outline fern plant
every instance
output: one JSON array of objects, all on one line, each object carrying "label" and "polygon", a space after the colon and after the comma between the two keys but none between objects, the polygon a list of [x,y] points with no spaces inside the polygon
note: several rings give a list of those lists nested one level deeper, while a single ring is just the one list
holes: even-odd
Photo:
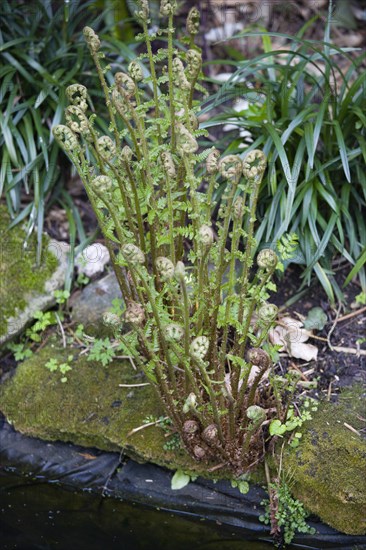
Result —
[{"label": "fern plant", "polygon": [[[193,97],[200,90],[201,55],[193,40],[199,29],[199,11],[193,7],[188,15],[186,50],[178,51],[174,44],[173,16],[176,10],[176,1],[161,0],[160,17],[168,20],[168,26],[154,34],[148,31],[149,8],[147,0],[140,0],[138,14],[147,51],[130,63],[128,73],[116,72],[112,86],[105,79],[106,67],[99,38],[91,28],[84,28],[84,35],[99,76],[110,118],[109,135],[100,135],[96,129],[94,115],[88,116],[88,91],[81,83],[70,86],[66,91],[71,105],[66,110],[66,125],[57,125],[52,132],[74,164],[84,184],[109,249],[126,307],[123,318],[117,315],[109,316],[108,321],[118,331],[124,323],[130,330],[118,334],[126,354],[131,355],[154,387],[165,410],[188,452],[198,461],[219,461],[238,476],[254,467],[263,456],[264,440],[269,441],[268,425],[273,418],[285,419],[285,385],[275,391],[275,376],[268,377],[271,361],[267,334],[277,314],[276,306],[267,302],[269,291],[275,288],[271,280],[279,258],[272,249],[261,250],[256,260],[256,272],[253,276],[254,223],[259,187],[266,168],[266,156],[259,150],[252,151],[243,159],[235,154],[221,158],[214,148],[199,153],[198,139],[203,133],[198,124],[199,103]],[[218,181],[227,181],[227,189],[214,227],[211,222],[211,211],[214,207],[213,195]],[[166,39],[167,47],[154,52],[152,46],[157,34]],[[150,89],[151,93],[146,101],[144,92]]]}]

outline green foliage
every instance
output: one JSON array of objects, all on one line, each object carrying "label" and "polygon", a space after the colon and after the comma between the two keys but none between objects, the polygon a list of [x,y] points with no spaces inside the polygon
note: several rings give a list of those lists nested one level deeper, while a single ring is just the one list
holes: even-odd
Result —
[{"label": "green foliage", "polygon": [[[299,251],[294,261],[304,265],[302,286],[309,283],[314,273],[325,289],[330,300],[342,297],[342,293],[335,280],[331,262],[335,254],[341,254],[353,267],[349,280],[358,274],[364,289],[366,285],[365,265],[366,227],[364,214],[366,190],[365,162],[366,158],[366,120],[364,115],[366,104],[366,75],[363,67],[366,53],[352,55],[354,48],[342,48],[330,43],[330,19],[326,27],[324,42],[303,39],[303,33],[315,20],[311,20],[295,36],[259,31],[245,31],[237,37],[263,37],[263,52],[256,57],[235,62],[235,71],[231,77],[209,101],[205,111],[238,97],[246,99],[249,105],[240,112],[229,110],[215,119],[209,118],[203,126],[207,128],[229,121],[251,132],[254,141],[247,150],[262,147],[268,158],[269,168],[260,191],[258,212],[260,221],[256,229],[258,242],[276,242],[287,232],[296,232],[299,237]],[[231,153],[241,150],[242,140],[231,133],[227,135],[226,149]],[[272,50],[271,35],[286,39],[286,49]],[[345,73],[344,65],[349,67]]]},{"label": "green foliage", "polygon": [[70,292],[67,290],[58,290],[54,291],[54,296],[56,300],[56,303],[60,305],[65,304],[70,296]]},{"label": "green foliage", "polygon": [[49,359],[45,364],[45,367],[51,372],[58,372],[62,375],[60,379],[61,383],[66,383],[68,379],[67,378],[66,373],[72,370],[72,368],[70,364],[73,360],[73,355],[69,355],[66,362],[64,362],[60,363],[57,359],[53,358]]},{"label": "green foliage", "polygon": [[[237,478],[260,460],[268,432],[267,423],[274,418],[273,397],[277,400],[277,411],[285,415],[287,395],[276,390],[264,376],[272,368],[270,356],[263,348],[268,344],[268,332],[276,317],[277,306],[267,303],[270,292],[277,290],[271,278],[278,264],[278,255],[271,249],[261,249],[254,263],[256,209],[259,190],[266,167],[266,155],[260,150],[251,151],[244,159],[237,155],[220,156],[214,148],[199,153],[198,138],[207,133],[198,127],[199,105],[195,98],[202,62],[200,51],[194,44],[196,25],[190,24],[189,49],[178,49],[174,43],[173,9],[170,3],[162,3],[162,16],[167,15],[168,21],[158,32],[168,46],[155,52],[151,44],[156,37],[148,31],[148,3],[140,2],[139,18],[147,51],[130,64],[127,72],[118,71],[108,80],[109,66],[101,47],[100,37],[88,26],[83,31],[100,81],[109,118],[109,124],[101,124],[88,107],[88,88],[80,83],[65,89],[71,106],[65,110],[66,125],[55,125],[53,133],[79,173],[109,248],[125,306],[118,304],[104,317],[107,324],[115,326],[116,343],[113,347],[108,339],[93,340],[87,360],[97,360],[106,366],[115,356],[116,350],[131,358],[156,388],[167,416],[186,449],[198,460],[224,460]],[[215,204],[213,196],[219,183],[226,185],[215,224],[210,220]],[[296,237],[292,234],[278,243],[286,259],[296,249]]]},{"label": "green foliage", "polygon": [[21,342],[17,343],[13,342],[11,342],[7,344],[7,349],[9,349],[14,355],[14,357],[16,361],[22,361],[32,356],[33,354],[32,350],[29,348],[25,342]]},{"label": "green foliage", "polygon": [[187,473],[182,471],[183,470],[177,470],[173,476],[171,482],[171,489],[174,490],[178,490],[183,488],[188,485],[191,481],[195,481],[195,480],[198,476],[191,473]]},{"label": "green foliage", "polygon": [[290,406],[283,421],[277,418],[277,419],[272,420],[269,426],[269,432],[271,436],[275,436],[282,437],[287,432],[293,432],[293,436],[288,443],[294,448],[299,445],[302,434],[299,429],[303,424],[305,422],[312,419],[312,412],[316,412],[318,408],[317,402],[311,398],[307,398],[304,402],[298,413],[296,414],[293,406]]},{"label": "green foliage", "polygon": [[[315,534],[315,529],[310,527],[306,521],[308,514],[305,509],[303,504],[292,496],[289,487],[284,481],[278,484],[271,484],[269,489],[275,492],[277,503],[277,508],[274,513],[275,515],[276,524],[280,530],[283,540],[285,544],[290,544],[295,536],[296,532],[303,533]],[[261,503],[265,506],[265,513],[258,518],[268,526],[271,522],[271,516],[270,501],[266,500]]]},{"label": "green foliage", "polygon": [[366,305],[366,291],[362,291],[362,292],[358,294],[355,298],[356,303],[363,305]]},{"label": "green foliage", "polygon": [[112,343],[108,337],[103,339],[96,339],[93,344],[88,354],[88,361],[96,361],[102,363],[103,366],[105,366],[112,362],[115,357],[116,353],[116,349],[112,347]]},{"label": "green foliage", "polygon": [[82,287],[88,284],[90,280],[84,273],[79,273],[75,282],[78,287]]},{"label": "green foliage", "polygon": [[245,480],[241,479],[235,480],[237,479],[233,479],[232,481],[231,479],[231,486],[234,488],[238,488],[241,494],[247,494],[249,491],[249,483]]},{"label": "green foliage", "polygon": [[124,303],[122,299],[118,298],[114,298],[112,301],[112,306],[110,309],[110,311],[116,315],[121,315],[121,314],[123,311],[124,307]]},{"label": "green foliage", "polygon": [[48,327],[57,323],[56,317],[54,312],[49,311],[47,312],[38,311],[34,313],[33,317],[36,321],[31,327],[26,330],[26,336],[35,342],[40,342],[42,338],[42,334]]}]

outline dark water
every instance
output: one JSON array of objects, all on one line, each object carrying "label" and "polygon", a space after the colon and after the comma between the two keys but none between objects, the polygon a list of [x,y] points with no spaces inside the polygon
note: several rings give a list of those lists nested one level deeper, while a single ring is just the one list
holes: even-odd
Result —
[{"label": "dark water", "polygon": [[104,498],[94,494],[68,491],[48,483],[34,483],[14,475],[5,475],[0,473],[0,550],[140,550],[230,550],[273,550],[273,545],[262,542],[245,540],[244,536],[217,525],[199,520],[195,521],[163,511],[136,506],[110,498]]}]

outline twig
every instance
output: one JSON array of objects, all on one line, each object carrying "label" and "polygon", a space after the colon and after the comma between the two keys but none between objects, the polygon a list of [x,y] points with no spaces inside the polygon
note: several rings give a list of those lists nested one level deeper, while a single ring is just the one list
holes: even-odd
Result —
[{"label": "twig", "polygon": [[353,354],[358,356],[363,355],[361,356],[366,355],[366,350],[356,349],[358,348],[353,348],[338,346],[333,346],[332,349],[332,351],[336,351],[337,352]]},{"label": "twig", "polygon": [[350,425],[345,422],[344,421],[344,426],[354,433],[360,436],[361,436],[360,432]]},{"label": "twig", "polygon": [[350,318],[358,315],[364,312],[366,312],[366,306],[363,307],[358,309],[341,317],[338,318],[338,322],[340,322]]},{"label": "twig", "polygon": [[[366,350],[362,350],[358,348],[354,348],[338,346],[332,346],[331,350],[334,351],[344,353],[354,354],[358,356],[361,355],[366,355]],[[311,335],[310,338],[313,338],[320,341],[327,342],[327,339],[319,336]]]},{"label": "twig", "polygon": [[137,370],[137,368],[133,360],[132,356],[128,355],[119,355],[115,356],[115,359],[128,359],[130,362],[132,366],[135,371]]},{"label": "twig", "polygon": [[227,463],[223,462],[225,463],[221,463],[212,467],[207,470],[209,472],[213,472],[224,467]]},{"label": "twig", "polygon": [[304,374],[298,366],[293,362],[291,362],[291,368],[295,370],[300,374],[302,379],[305,381],[309,381],[308,377]]},{"label": "twig", "polygon": [[149,383],[142,383],[138,384],[119,384],[119,387],[129,388],[138,387],[148,386],[151,384]]},{"label": "twig", "polygon": [[147,423],[136,428],[135,428],[128,433],[126,437],[129,437],[134,434],[146,428],[154,426],[168,419],[168,417],[163,417],[165,418],[161,418],[156,421]]},{"label": "twig", "polygon": [[57,312],[55,312],[55,316],[58,324],[61,331],[62,338],[63,344],[63,348],[66,348],[66,339],[64,329],[62,325],[61,321]]},{"label": "twig", "polygon": [[118,467],[122,464],[123,452],[124,454],[124,450],[122,447],[122,449],[120,452],[120,453],[117,465],[115,465],[108,476],[108,477],[102,489],[102,496],[104,497],[108,488],[108,485],[112,478],[115,473],[116,471],[117,473]]},{"label": "twig", "polygon": [[330,329],[327,335],[327,342],[330,349],[331,350],[333,350],[333,347],[330,341],[330,338],[337,324],[341,307],[341,303],[339,303],[339,306],[337,310],[336,316]]},{"label": "twig", "polygon": [[312,333],[309,337],[320,341],[327,342],[327,338],[321,337],[313,334]]},{"label": "twig", "polygon": [[331,394],[332,388],[332,381],[330,381],[327,392],[327,401],[330,401]]}]

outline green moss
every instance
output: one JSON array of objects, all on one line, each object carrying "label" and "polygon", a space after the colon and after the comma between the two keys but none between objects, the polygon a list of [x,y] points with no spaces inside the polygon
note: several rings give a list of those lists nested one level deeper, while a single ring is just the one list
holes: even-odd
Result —
[{"label": "green moss", "polygon": [[[184,450],[166,451],[163,447],[166,442],[164,431],[158,427],[148,427],[128,437],[130,431],[142,425],[149,414],[158,417],[163,414],[154,391],[151,386],[135,388],[120,388],[119,384],[136,384],[144,381],[139,373],[134,371],[129,361],[115,361],[106,367],[94,362],[88,362],[84,355],[72,363],[72,370],[67,373],[67,383],[60,383],[60,373],[49,371],[44,365],[53,356],[60,362],[65,361],[71,351],[60,349],[51,344],[45,347],[28,360],[18,366],[15,374],[0,390],[0,409],[17,430],[25,434],[48,440],[62,440],[85,446],[93,446],[106,451],[118,451],[122,450],[137,460],[148,461],[174,469],[180,468],[184,470],[204,474],[209,466],[205,463],[198,463],[192,460]],[[220,470],[220,477],[231,477],[226,471]]]},{"label": "green moss", "polygon": [[[303,440],[299,448],[289,452],[284,460],[284,468],[287,473],[293,475],[293,493],[311,512],[315,513],[324,521],[341,532],[349,534],[366,534],[366,442],[360,430],[365,429],[365,408],[361,388],[357,388],[342,395],[339,404],[323,403],[314,417],[302,430]],[[358,431],[359,435],[350,429],[347,425]]]},{"label": "green moss", "polygon": [[31,235],[27,242],[28,247],[24,248],[26,232],[18,226],[10,230],[8,228],[10,219],[5,206],[0,204],[0,330],[0,336],[7,333],[7,320],[26,308],[29,292],[43,292],[45,283],[57,267],[57,259],[47,248],[48,237],[44,237],[43,253],[40,264],[37,265],[36,256],[37,244],[35,235]]}]

